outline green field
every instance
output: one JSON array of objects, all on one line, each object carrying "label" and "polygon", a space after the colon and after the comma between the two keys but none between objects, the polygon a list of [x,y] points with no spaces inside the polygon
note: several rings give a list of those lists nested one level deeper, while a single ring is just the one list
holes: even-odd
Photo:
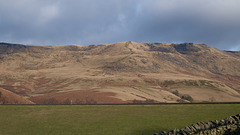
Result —
[{"label": "green field", "polygon": [[240,113],[240,104],[188,104],[184,105],[0,105],[0,134],[3,135],[73,135],[143,135],[149,135],[164,130],[170,130],[176,128],[181,128],[200,121],[206,121],[218,119],[223,119],[231,115],[235,115]]}]

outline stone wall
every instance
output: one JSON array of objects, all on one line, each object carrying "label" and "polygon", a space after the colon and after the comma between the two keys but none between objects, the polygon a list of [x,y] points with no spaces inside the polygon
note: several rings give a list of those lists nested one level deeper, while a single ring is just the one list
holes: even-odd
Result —
[{"label": "stone wall", "polygon": [[231,116],[223,120],[218,121],[218,120],[211,121],[207,122],[199,122],[195,124],[191,125],[181,129],[175,129],[169,132],[162,131],[162,132],[154,134],[155,135],[240,135],[240,114],[233,116]]}]

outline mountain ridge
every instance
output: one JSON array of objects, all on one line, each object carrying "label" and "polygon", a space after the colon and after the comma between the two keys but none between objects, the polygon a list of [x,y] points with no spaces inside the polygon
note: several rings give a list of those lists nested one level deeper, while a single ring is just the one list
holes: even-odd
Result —
[{"label": "mountain ridge", "polygon": [[[120,42],[121,43],[83,46],[79,45],[49,46],[27,45],[4,43],[0,43],[0,88],[3,88],[22,96],[26,96],[35,101],[34,97],[39,98],[38,96],[49,98],[48,94],[53,94],[58,99],[57,93],[61,92],[65,92],[69,100],[74,96],[67,91],[75,90],[79,90],[79,94],[83,91],[94,91],[102,93],[113,93],[102,95],[103,97],[107,95],[119,99],[114,101],[128,102],[139,101],[170,102],[209,102],[213,101],[220,102],[240,101],[240,67],[240,51],[222,51],[204,44],[184,43],[137,43],[132,41]],[[184,99],[184,95],[189,95],[192,99]],[[90,96],[95,102],[99,101],[94,96]],[[199,97],[199,94],[206,95],[206,98]],[[71,99],[75,102],[77,97]],[[181,94],[176,96],[176,91]]]}]

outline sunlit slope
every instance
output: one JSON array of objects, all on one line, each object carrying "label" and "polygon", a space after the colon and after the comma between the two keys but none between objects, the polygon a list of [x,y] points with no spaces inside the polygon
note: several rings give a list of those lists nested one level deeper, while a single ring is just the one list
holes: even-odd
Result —
[{"label": "sunlit slope", "polygon": [[[85,104],[90,96],[94,103],[107,103],[146,102],[225,102],[240,101],[240,52],[234,52],[222,51],[203,44],[181,43],[183,44],[157,43],[137,43],[130,41],[111,44],[82,46],[78,45],[58,46],[36,46],[0,43],[0,87],[13,92],[21,96],[30,97],[31,101],[44,103],[44,100],[54,99],[58,103],[63,103],[70,100],[72,104],[80,101]],[[79,94],[69,94],[75,92]],[[109,100],[99,100],[105,98]]]}]

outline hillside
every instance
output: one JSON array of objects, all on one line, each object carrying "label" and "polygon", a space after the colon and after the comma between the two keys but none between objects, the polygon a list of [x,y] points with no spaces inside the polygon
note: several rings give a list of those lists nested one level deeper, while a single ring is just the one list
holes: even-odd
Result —
[{"label": "hillside", "polygon": [[58,46],[22,45],[18,44],[0,43],[0,87],[32,101],[38,104],[75,104],[114,103],[165,102],[169,103],[176,102],[240,102],[240,52],[226,51],[222,51],[203,44],[183,43],[178,44],[162,43],[137,43],[130,41],[111,44],[82,46],[78,45]]},{"label": "hillside", "polygon": [[33,102],[18,95],[9,91],[5,90],[1,88],[0,89],[0,104],[34,104]]}]

